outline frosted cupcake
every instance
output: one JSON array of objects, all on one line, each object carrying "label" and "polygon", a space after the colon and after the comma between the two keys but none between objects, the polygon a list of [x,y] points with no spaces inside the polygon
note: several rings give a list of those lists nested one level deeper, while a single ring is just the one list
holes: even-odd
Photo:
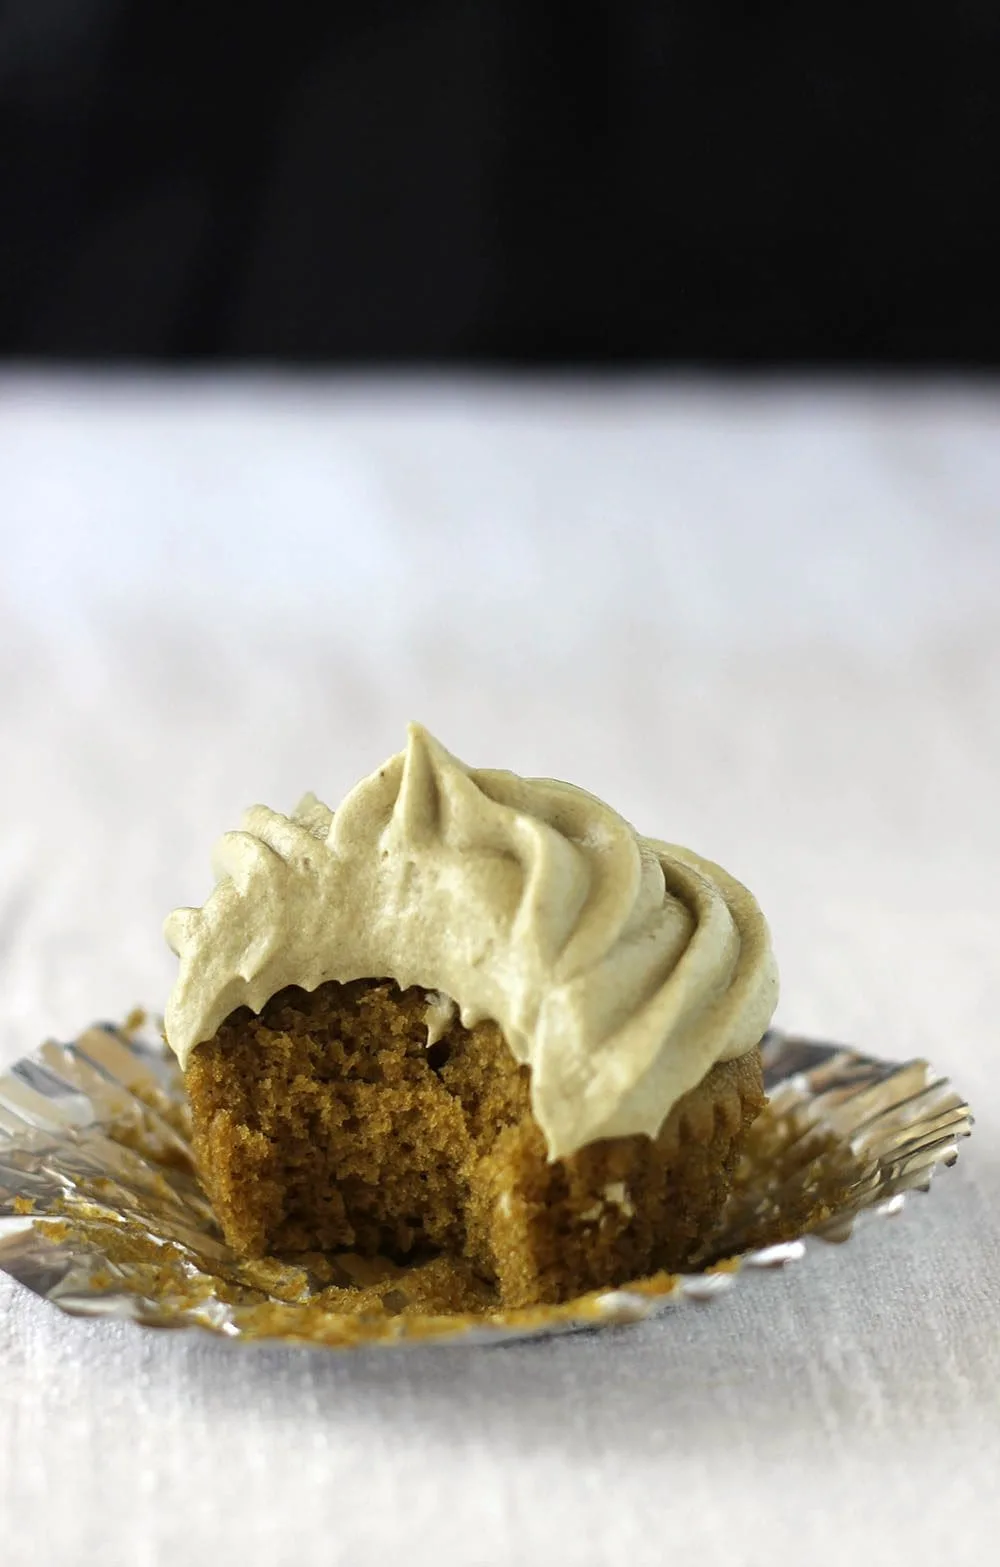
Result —
[{"label": "frosted cupcake", "polygon": [[256,805],[215,850],[218,885],[203,908],[176,910],[165,927],[181,968],[165,1014],[167,1038],[185,1069],[199,1169],[229,1243],[246,1256],[348,1251],[402,1262],[449,1257],[487,1285],[504,1306],[558,1301],[657,1271],[689,1267],[719,1215],[746,1131],[764,1103],[759,1045],[777,1000],[777,977],[766,923],[752,895],[716,865],[683,848],[639,836],[611,807],[570,784],[468,768],[414,724],[405,749],[354,788],[335,812],[309,794],[289,817]]}]

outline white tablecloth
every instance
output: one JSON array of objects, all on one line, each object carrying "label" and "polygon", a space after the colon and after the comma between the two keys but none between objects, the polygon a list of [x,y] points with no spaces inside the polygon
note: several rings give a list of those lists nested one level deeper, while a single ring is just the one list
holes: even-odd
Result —
[{"label": "white tablecloth", "polygon": [[163,913],[208,891],[208,846],[254,798],[287,808],[307,786],[331,800],[401,743],[404,720],[416,715],[468,761],[572,778],[609,799],[642,828],[707,851],[751,884],[770,915],[784,980],[779,1022],[890,1055],[925,1054],[951,1073],[978,1113],[977,1135],[928,1197],[783,1271],[742,1280],[728,1297],[633,1329],[486,1351],[444,1348],[346,1355],[265,1349],[67,1319],[0,1275],[0,1557],[5,1567],[437,1563],[476,1567],[702,1564],[962,1564],[991,1559],[1000,1525],[1000,1092],[997,1088],[1000,945],[1000,389],[491,383],[42,379],[9,375],[0,392],[0,1061],[99,1017],[163,1002],[174,963],[159,938]]}]

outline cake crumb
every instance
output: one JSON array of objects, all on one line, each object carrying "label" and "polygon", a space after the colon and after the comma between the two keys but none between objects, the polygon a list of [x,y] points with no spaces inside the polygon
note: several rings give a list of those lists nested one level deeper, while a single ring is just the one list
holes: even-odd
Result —
[{"label": "cake crumb", "polygon": [[529,1069],[516,1061],[495,1021],[484,1021],[467,1030],[454,1015],[428,1049],[428,1007],[436,993],[417,986],[404,991],[388,979],[324,983],[310,993],[292,986],[270,998],[258,1016],[242,1007],[191,1054],[185,1077],[192,1115],[195,1160],[229,1244],[243,1257],[294,1260],[310,1253],[372,1261],[380,1281],[351,1286],[367,1291],[411,1290],[383,1268],[435,1266],[436,1289],[446,1277],[457,1301],[478,1289],[507,1308],[557,1302],[654,1273],[682,1270],[706,1239],[724,1202],[745,1132],[763,1103],[760,1052],[719,1064],[676,1105],[656,1138],[640,1135],[600,1140],[552,1162],[532,1111]]}]

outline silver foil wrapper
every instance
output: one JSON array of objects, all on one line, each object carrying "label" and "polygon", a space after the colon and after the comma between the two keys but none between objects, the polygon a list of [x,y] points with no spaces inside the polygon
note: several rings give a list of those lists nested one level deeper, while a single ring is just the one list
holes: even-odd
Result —
[{"label": "silver foil wrapper", "polygon": [[433,1315],[407,1298],[407,1270],[346,1257],[316,1266],[242,1260],[227,1248],[194,1173],[182,1077],[155,1024],[137,1016],[122,1026],[94,1025],[69,1045],[50,1042],[0,1076],[0,1268],[70,1315],[131,1320],[148,1326],[206,1329],[235,1340],[277,1340],[335,1348],[433,1341],[492,1342],[638,1321],[685,1303],[706,1301],[731,1288],[742,1270],[791,1262],[805,1255],[807,1237],[844,1241],[861,1213],[896,1213],[910,1189],[926,1189],[937,1167],[955,1162],[958,1140],[971,1131],[970,1109],[945,1079],[924,1061],[889,1062],[842,1047],[771,1032],[762,1044],[769,1103],[753,1127],[721,1225],[706,1241],[703,1270],[678,1276],[661,1274],[556,1306]]}]

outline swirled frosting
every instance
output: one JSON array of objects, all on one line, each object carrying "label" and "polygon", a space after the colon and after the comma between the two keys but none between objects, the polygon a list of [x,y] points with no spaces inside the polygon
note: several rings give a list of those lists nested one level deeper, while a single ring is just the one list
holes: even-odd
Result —
[{"label": "swirled frosting", "polygon": [[625,820],[594,796],[567,783],[465,767],[417,724],[410,727],[407,748],[355,787],[335,813],[310,794],[289,817],[257,805],[217,845],[212,863],[219,883],[202,909],[176,909],[164,929],[181,965],[166,1011],[167,1038],[182,1063],[240,1005],[259,1011],[272,994],[293,983],[309,991],[324,982],[386,977],[433,992],[430,1028],[455,1004],[464,1026],[495,1019],[517,1061],[531,1066],[531,1106],[554,1159],[607,1136],[658,1132],[674,1103],[720,1060],[734,1058],[756,1045],[770,1020],[777,997],[777,975],[765,919],[751,894],[716,865],[682,848],[639,836]]}]

